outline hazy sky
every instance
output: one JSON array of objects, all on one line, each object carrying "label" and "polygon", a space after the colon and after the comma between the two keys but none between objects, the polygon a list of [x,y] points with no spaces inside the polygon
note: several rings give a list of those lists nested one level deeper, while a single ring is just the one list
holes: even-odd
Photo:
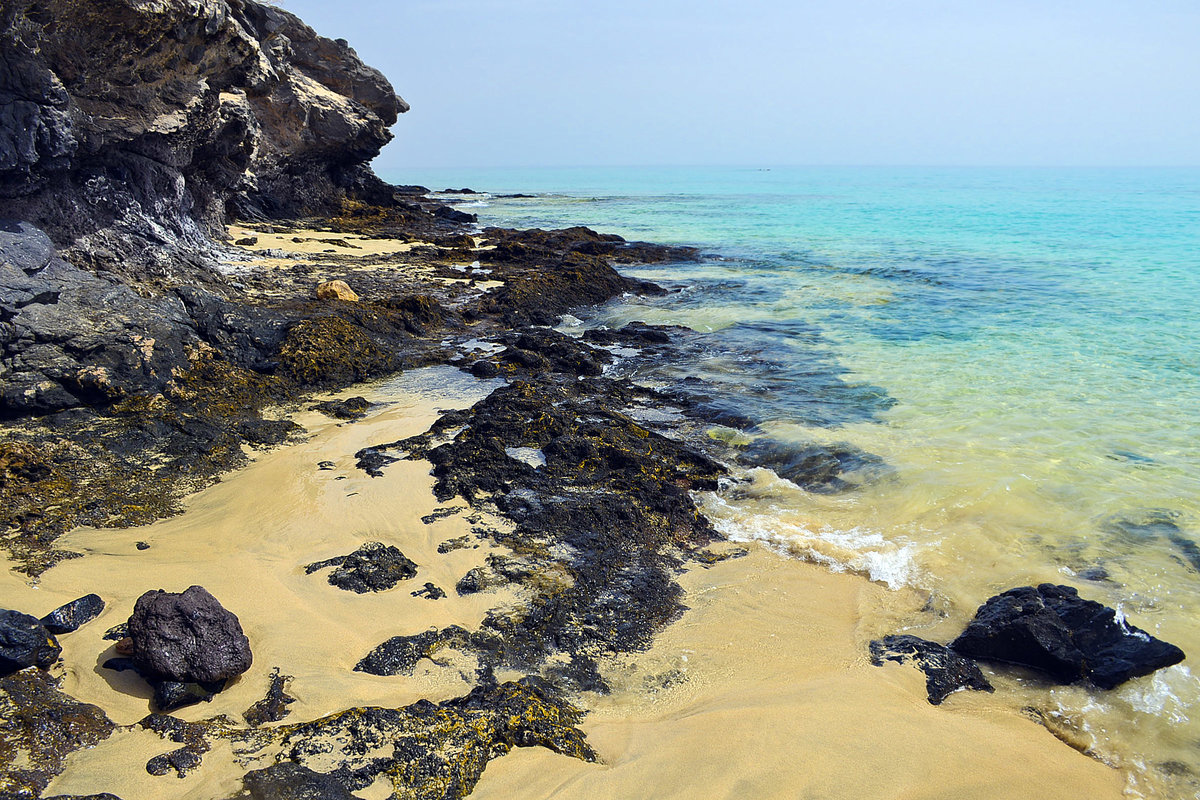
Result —
[{"label": "hazy sky", "polygon": [[281,4],[327,36],[347,38],[364,60],[382,70],[413,108],[395,126],[396,139],[376,162],[380,168],[560,165],[734,164],[1200,165],[1200,3],[1196,0],[829,0],[599,0],[286,0]]}]

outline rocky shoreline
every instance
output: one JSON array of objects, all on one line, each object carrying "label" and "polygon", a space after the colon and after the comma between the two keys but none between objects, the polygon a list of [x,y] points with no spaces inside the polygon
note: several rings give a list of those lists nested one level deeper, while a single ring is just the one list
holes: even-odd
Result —
[{"label": "rocky shoreline", "polygon": [[[637,323],[571,337],[550,328],[569,310],[663,288],[623,276],[613,265],[696,260],[697,250],[633,242],[580,227],[556,231],[479,228],[474,218],[414,187],[387,186],[368,167],[406,103],[343,42],[323,39],[288,12],[246,0],[157,4],[13,3],[0,14],[0,38],[12,58],[0,59],[0,519],[7,560],[29,583],[78,553],[57,544],[72,529],[139,526],[180,512],[183,499],[247,464],[253,453],[304,439],[295,415],[313,408],[352,425],[370,405],[362,398],[312,405],[312,396],[419,367],[444,364],[503,384],[469,409],[445,412],[426,433],[364,447],[355,454],[359,471],[384,478],[404,459],[430,462],[439,508],[423,521],[467,513],[475,524],[463,546],[495,546],[451,587],[429,583],[411,594],[433,602],[506,588],[517,600],[492,607],[475,630],[455,624],[382,640],[353,669],[380,677],[409,674],[421,660],[452,653],[469,663],[473,689],[460,697],[396,707],[352,707],[314,720],[290,721],[290,676],[274,670],[267,693],[237,720],[223,714],[189,723],[169,712],[210,700],[250,666],[255,643],[208,592],[141,599],[128,625],[108,631],[119,653],[98,669],[136,673],[154,690],[143,719],[125,727],[61,690],[58,636],[69,636],[100,598],[38,618],[14,612],[3,620],[5,668],[0,680],[0,795],[40,798],[71,754],[136,727],[164,740],[145,768],[151,775],[188,775],[219,742],[244,766],[242,797],[342,797],[385,780],[397,798],[460,798],[470,794],[488,761],[518,747],[539,746],[586,761],[597,756],[579,727],[581,692],[608,692],[602,660],[642,650],[684,611],[680,572],[746,554],[720,539],[690,494],[717,489],[735,460],[764,465],[811,491],[843,491],[842,474],[869,454],[761,447],[734,454],[695,432],[710,422],[745,428],[754,421],[706,407],[701,393],[665,395],[611,374],[614,350],[670,358],[687,332]],[[333,587],[364,595],[395,590],[419,568],[396,546],[370,541],[332,559],[298,552],[294,569],[324,575]],[[922,668],[949,657],[934,644],[891,640],[872,652],[877,661],[916,659]],[[181,665],[163,656],[181,624],[204,644]],[[984,689],[986,679],[955,661],[961,685]],[[1154,652],[1159,662],[1183,657],[1168,646]]]}]

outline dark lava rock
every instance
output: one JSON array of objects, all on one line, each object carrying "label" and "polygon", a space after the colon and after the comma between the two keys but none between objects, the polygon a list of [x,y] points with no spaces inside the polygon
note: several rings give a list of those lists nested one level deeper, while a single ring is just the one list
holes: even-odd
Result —
[{"label": "dark lava rock", "polygon": [[226,682],[222,680],[208,683],[182,682],[163,680],[157,681],[149,679],[154,689],[153,706],[159,711],[165,713],[202,702],[210,702],[224,687]]},{"label": "dark lava rock", "polygon": [[357,593],[378,592],[392,588],[400,581],[413,578],[417,571],[417,565],[409,559],[396,547],[378,542],[368,542],[351,554],[309,564],[305,568],[306,573],[310,574],[318,570],[330,567],[336,567],[328,577],[328,582],[336,587]]},{"label": "dark lava rock", "polygon": [[974,619],[950,647],[957,652],[976,659],[1011,663],[1042,671],[1059,683],[1072,683],[1086,678],[1099,688],[1110,689],[1128,680],[1180,662],[1184,657],[1182,650],[1116,618],[1116,611],[1097,602],[1081,599],[1073,587],[1041,583],[1038,587],[1019,587],[993,597],[980,607]]},{"label": "dark lava rock", "polygon": [[102,638],[103,640],[118,641],[129,637],[128,627],[128,623],[124,622],[114,626],[106,631]]},{"label": "dark lava rock", "polygon": [[976,663],[940,644],[909,635],[894,635],[870,642],[871,663],[876,666],[882,666],[885,660],[900,663],[913,662],[926,676],[926,684],[929,702],[937,706],[949,695],[962,689],[991,692],[995,690],[984,676]]},{"label": "dark lava rock", "polygon": [[91,747],[110,736],[115,726],[99,707],[79,702],[59,690],[57,682],[39,669],[27,669],[0,679],[0,788],[13,794],[7,796],[23,798],[38,797],[54,776],[60,772],[68,755],[78,750]]},{"label": "dark lava rock", "polygon": [[486,360],[478,360],[471,365],[469,372],[475,377],[482,379],[488,379],[496,377],[500,374],[500,370],[493,362]]},{"label": "dark lava rock", "polygon": [[289,761],[285,761],[264,769],[252,771],[243,776],[244,791],[230,800],[358,800],[336,777],[317,772]]},{"label": "dark lava rock", "polygon": [[471,637],[466,630],[458,626],[451,626],[443,630],[430,630],[411,636],[396,636],[382,643],[357,663],[353,670],[375,675],[388,676],[404,674],[412,674],[416,664],[423,658],[431,658],[437,651],[447,647],[460,648],[466,645]]},{"label": "dark lava rock", "polygon": [[222,607],[212,595],[200,586],[193,586],[181,593],[170,593],[160,590],[149,591],[139,598],[129,622],[129,634],[133,641],[133,659],[144,676],[170,681],[208,684],[234,677],[246,671],[251,666],[252,656],[249,643],[236,616]]},{"label": "dark lava rock", "polygon": [[415,597],[423,596],[427,599],[434,600],[442,599],[447,596],[445,591],[431,582],[426,582],[422,589],[412,592],[411,595]]},{"label": "dark lava rock", "polygon": [[51,634],[61,634],[73,632],[86,623],[94,619],[105,609],[105,602],[96,594],[89,594],[64,605],[47,614],[41,621]]},{"label": "dark lava rock", "polygon": [[878,470],[883,464],[882,460],[851,445],[796,444],[765,438],[756,440],[740,454],[743,461],[756,466],[768,467],[781,477],[791,481],[807,491],[818,493],[836,493],[853,487],[843,476],[847,473]]},{"label": "dark lava rock", "polygon": [[363,417],[372,404],[360,395],[342,400],[321,402],[314,405],[312,409],[338,419],[353,420]]},{"label": "dark lava rock", "polygon": [[456,592],[461,596],[477,593],[487,587],[487,573],[480,567],[474,567],[467,572],[456,584]]},{"label": "dark lava rock", "polygon": [[[699,452],[650,430],[617,411],[651,395],[630,383],[606,378],[547,378],[512,382],[467,410],[446,413],[427,434],[374,449],[395,448],[434,464],[435,494],[442,503],[459,496],[478,508],[497,509],[513,523],[512,531],[479,529],[479,533],[512,550],[516,559],[489,559],[488,568],[470,572],[456,587],[461,594],[481,589],[496,575],[529,591],[527,604],[511,613],[490,613],[470,645],[483,664],[539,671],[565,655],[570,664],[555,667],[566,685],[604,685],[594,666],[596,658],[646,647],[655,631],[681,614],[683,593],[676,580],[680,565],[694,550],[719,538],[694,504],[690,492],[715,489],[726,468]],[[509,448],[541,449],[546,463],[536,469],[508,455]]]},{"label": "dark lava rock", "polygon": [[290,709],[286,708],[296,700],[286,692],[287,686],[292,680],[291,676],[281,675],[280,670],[276,667],[271,674],[267,695],[244,712],[243,717],[251,726],[258,727],[268,722],[277,722],[282,720],[290,714]]},{"label": "dark lava rock", "polygon": [[461,223],[473,223],[477,221],[477,216],[469,213],[463,212],[452,207],[444,205],[441,205],[434,208],[432,213],[435,217],[452,222]]},{"label": "dark lava rock", "polygon": [[397,457],[389,455],[377,448],[366,448],[356,453],[356,466],[372,477],[383,477],[383,468],[399,460]]},{"label": "dark lava rock", "polygon": [[185,777],[192,770],[200,766],[202,762],[202,753],[191,747],[186,746],[173,751],[151,758],[146,765],[146,771],[150,774],[156,776],[163,776],[174,770],[180,778]]},{"label": "dark lava rock", "polygon": [[49,668],[57,659],[62,650],[54,636],[37,618],[12,610],[0,610],[0,675],[9,675],[29,667]]}]

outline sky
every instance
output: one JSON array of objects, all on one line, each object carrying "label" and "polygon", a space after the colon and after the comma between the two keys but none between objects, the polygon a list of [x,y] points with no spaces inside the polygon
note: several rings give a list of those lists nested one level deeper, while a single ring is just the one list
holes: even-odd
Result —
[{"label": "sky", "polygon": [[1195,0],[721,0],[282,0],[281,5],[330,38],[346,38],[366,62],[380,69],[412,107],[393,128],[396,138],[374,163],[380,168],[654,165],[908,165],[1143,166],[1200,165],[1200,3]]}]

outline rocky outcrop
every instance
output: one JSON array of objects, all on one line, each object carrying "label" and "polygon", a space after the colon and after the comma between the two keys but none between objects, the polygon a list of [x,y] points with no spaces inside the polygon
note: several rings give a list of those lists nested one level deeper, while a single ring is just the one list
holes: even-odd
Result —
[{"label": "rocky outcrop", "polygon": [[384,591],[393,587],[401,581],[413,578],[417,572],[417,565],[405,556],[398,548],[378,542],[368,542],[349,555],[336,557],[307,565],[305,569],[307,575],[325,568],[336,567],[328,576],[328,582],[333,586],[360,594]]},{"label": "rocky outcrop", "polygon": [[167,0],[160,2],[74,0],[14,0],[0,8],[0,216],[16,216],[44,228],[59,246],[70,246],[69,261],[121,271],[134,263],[126,277],[153,277],[169,283],[206,251],[232,209],[247,217],[335,213],[346,198],[388,203],[393,192],[365,166],[391,137],[388,128],[407,107],[380,73],[363,63],[345,42],[322,38],[290,12],[250,0]]},{"label": "rocky outcrop", "polygon": [[1158,639],[1118,618],[1116,611],[1099,603],[1080,598],[1076,590],[1068,586],[1042,584],[1036,587],[1018,587],[991,598],[982,606],[966,629],[949,647],[959,653],[975,659],[1010,663],[1038,670],[1060,683],[1070,683],[1086,679],[1101,689],[1111,689],[1128,680],[1183,661],[1184,653],[1176,646]]}]

